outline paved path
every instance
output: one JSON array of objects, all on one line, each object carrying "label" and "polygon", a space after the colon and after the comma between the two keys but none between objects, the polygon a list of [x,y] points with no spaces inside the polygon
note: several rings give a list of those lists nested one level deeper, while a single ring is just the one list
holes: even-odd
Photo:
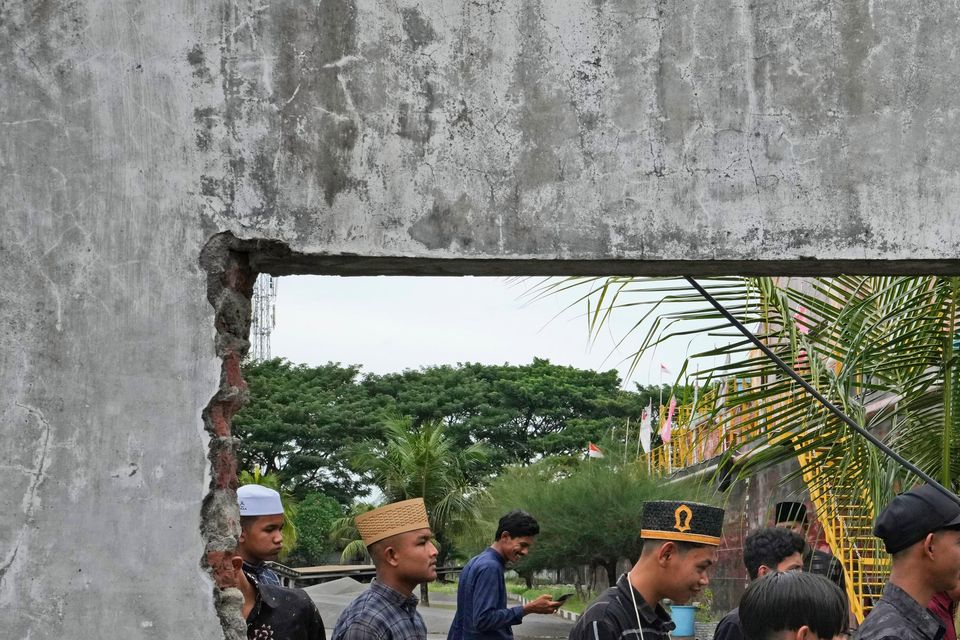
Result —
[{"label": "paved path", "polygon": [[[322,616],[329,638],[339,614],[366,586],[355,582],[350,579],[344,579],[309,587],[306,590],[316,604]],[[521,625],[513,627],[515,640],[566,640],[573,623],[557,616],[539,615],[531,615],[526,617]],[[445,639],[455,612],[455,596],[447,594],[430,593],[431,606],[418,608],[426,624],[430,640],[440,640]]]}]

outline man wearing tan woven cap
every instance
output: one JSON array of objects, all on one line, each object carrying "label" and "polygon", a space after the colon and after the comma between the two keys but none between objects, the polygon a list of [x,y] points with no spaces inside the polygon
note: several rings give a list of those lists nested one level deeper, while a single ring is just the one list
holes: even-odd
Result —
[{"label": "man wearing tan woven cap", "polygon": [[412,594],[418,585],[435,579],[437,550],[431,541],[432,535],[423,499],[417,498],[391,504],[357,516],[355,523],[376,568],[376,576],[369,588],[348,605],[338,619],[330,640],[425,640],[427,633],[425,624],[417,609],[418,599]]},{"label": "man wearing tan woven cap", "polygon": [[640,535],[643,543],[640,557],[632,569],[587,608],[569,634],[569,640],[619,640],[625,636],[630,640],[668,640],[675,625],[659,601],[668,598],[676,604],[686,604],[709,583],[708,570],[716,563],[724,512],[719,508],[691,502],[651,501],[644,504]]}]

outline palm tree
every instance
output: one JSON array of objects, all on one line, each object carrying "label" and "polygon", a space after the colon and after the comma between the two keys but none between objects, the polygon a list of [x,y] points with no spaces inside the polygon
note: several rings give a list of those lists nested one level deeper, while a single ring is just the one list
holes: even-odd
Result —
[{"label": "palm tree", "polygon": [[[715,278],[705,288],[787,362],[792,364],[813,386],[865,428],[883,431],[887,444],[949,487],[960,477],[960,431],[957,427],[959,402],[956,355],[960,312],[960,277],[864,277],[860,276],[783,281],[769,278]],[[580,299],[587,302],[592,333],[600,330],[613,312],[646,306],[648,310],[633,326],[635,330],[648,329],[631,357],[634,367],[643,354],[670,339],[704,331],[731,338],[728,344],[691,355],[679,376],[690,375],[706,388],[728,378],[742,383],[724,385],[718,402],[696,408],[715,429],[733,428],[735,422],[745,450],[768,446],[750,460],[749,469],[763,468],[795,456],[798,448],[783,446],[788,443],[812,450],[843,443],[830,452],[850,475],[887,468],[884,457],[870,457],[873,450],[772,364],[687,285],[660,279],[608,278],[567,280],[549,287],[588,287]],[[876,497],[889,498],[895,487],[915,481],[891,466],[889,474],[860,477]],[[671,303],[682,308],[655,316],[656,312]],[[735,416],[732,407],[747,407],[749,417]]]},{"label": "palm tree", "polygon": [[347,515],[334,521],[331,527],[330,538],[336,547],[342,548],[341,557],[341,563],[351,563],[355,561],[365,561],[369,562],[370,558],[366,548],[356,528],[355,517],[376,507],[372,504],[360,502],[353,505]]},{"label": "palm tree", "polygon": [[[355,470],[368,476],[371,482],[381,490],[387,503],[419,497],[423,498],[438,549],[437,565],[442,567],[451,554],[453,537],[474,525],[480,520],[480,501],[485,497],[485,489],[471,485],[468,480],[487,458],[484,445],[476,444],[460,450],[445,436],[443,423],[439,421],[426,422],[415,428],[410,418],[393,418],[385,424],[385,435],[383,443],[371,443],[356,450],[351,463]],[[360,504],[354,507],[350,515],[335,522],[332,535],[344,548],[340,558],[345,562],[358,557],[369,557],[356,529],[354,517],[374,507]],[[428,593],[425,583],[421,588],[421,602],[429,607]]]},{"label": "palm tree", "polygon": [[[820,279],[724,278],[710,280],[704,287],[815,388],[861,425],[880,437],[897,452],[955,491],[960,477],[960,382],[956,358],[960,310],[960,277],[880,277],[846,276]],[[668,340],[706,330],[729,339],[728,344],[691,355],[680,376],[690,372],[716,401],[689,408],[689,415],[699,416],[699,437],[717,439],[717,434],[737,432],[738,449],[724,452],[728,459],[738,459],[739,474],[749,474],[796,457],[813,498],[842,493],[849,504],[829,517],[851,520],[850,509],[860,509],[859,522],[869,522],[898,489],[910,487],[917,480],[866,442],[773,365],[684,282],[616,277],[601,279],[571,279],[545,286],[543,292],[581,287],[593,334],[600,330],[614,313],[645,309],[631,330],[642,338],[632,355],[634,368],[642,355]]]},{"label": "palm tree", "polygon": [[383,443],[373,443],[357,451],[351,460],[354,469],[370,478],[371,482],[381,490],[387,503],[419,497],[424,499],[434,536],[439,544],[438,565],[443,565],[452,552],[452,540],[456,534],[475,524],[479,516],[478,500],[485,493],[481,487],[472,485],[468,480],[486,459],[486,448],[481,444],[474,444],[462,450],[446,437],[443,423],[439,421],[426,422],[415,428],[410,418],[394,418],[385,423],[385,437]]}]

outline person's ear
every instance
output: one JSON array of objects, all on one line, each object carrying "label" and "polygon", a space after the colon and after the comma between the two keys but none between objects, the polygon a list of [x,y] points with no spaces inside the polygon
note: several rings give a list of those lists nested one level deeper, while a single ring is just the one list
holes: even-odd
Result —
[{"label": "person's ear", "polygon": [[399,563],[399,559],[396,547],[391,545],[384,548],[382,556],[384,562],[391,566],[396,567]]},{"label": "person's ear", "polygon": [[657,554],[657,558],[660,565],[662,566],[668,563],[673,556],[677,554],[677,548],[675,543],[671,541],[667,541],[659,547]]},{"label": "person's ear", "polygon": [[924,541],[924,552],[927,554],[933,554],[933,543],[935,535],[934,533],[929,533],[926,537]]},{"label": "person's ear", "polygon": [[243,560],[241,556],[236,555],[230,558],[230,563],[232,567],[235,572],[242,570]]},{"label": "person's ear", "polygon": [[815,633],[814,634],[808,626],[804,625],[795,631],[788,630],[784,632],[783,640],[819,640]]},{"label": "person's ear", "polygon": [[758,568],[757,573],[757,577],[759,578],[764,576],[767,575],[770,571],[769,567],[766,566],[761,564]]}]

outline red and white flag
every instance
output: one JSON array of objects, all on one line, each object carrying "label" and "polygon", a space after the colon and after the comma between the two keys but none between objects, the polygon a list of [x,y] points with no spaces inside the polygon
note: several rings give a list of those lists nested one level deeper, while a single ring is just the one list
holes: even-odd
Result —
[{"label": "red and white flag", "polygon": [[672,421],[676,408],[676,400],[674,396],[671,396],[670,405],[669,403],[668,413],[666,421],[661,429],[661,439],[664,443],[668,443],[671,441],[672,431]]},{"label": "red and white flag", "polygon": [[665,363],[660,363],[660,370],[661,374],[671,375],[671,371],[670,370],[666,365]]},{"label": "red and white flag", "polygon": [[799,332],[805,335],[809,334],[810,330],[810,322],[806,315],[808,310],[803,306],[800,306],[793,317],[797,323]]},{"label": "red and white flag", "polygon": [[590,441],[588,444],[588,458],[603,458],[604,456],[600,448]]},{"label": "red and white flag", "polygon": [[649,453],[650,449],[652,433],[652,400],[651,398],[648,405],[649,406],[643,409],[639,434],[640,442],[645,452]]}]

